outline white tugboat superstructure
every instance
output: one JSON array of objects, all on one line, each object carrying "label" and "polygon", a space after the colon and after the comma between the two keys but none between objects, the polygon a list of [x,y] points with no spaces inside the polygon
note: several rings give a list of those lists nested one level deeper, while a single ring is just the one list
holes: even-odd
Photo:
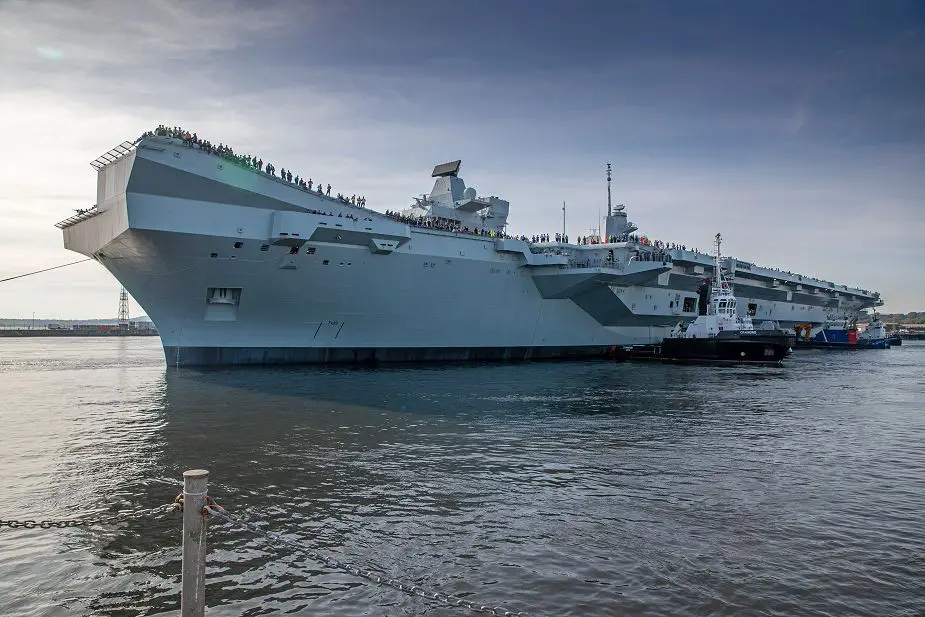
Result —
[{"label": "white tugboat superstructure", "polygon": [[865,329],[858,337],[859,342],[868,344],[872,344],[889,339],[885,326],[878,314],[875,310],[872,320]]},{"label": "white tugboat superstructure", "polygon": [[779,364],[791,350],[793,335],[778,329],[763,329],[757,332],[749,315],[741,315],[737,309],[737,299],[724,275],[721,263],[721,235],[717,233],[714,240],[714,276],[706,311],[685,327],[681,321],[660,345],[644,347],[630,352],[636,358],[688,363],[761,364]]},{"label": "white tugboat superstructure", "polygon": [[721,265],[721,234],[717,233],[714,240],[715,257],[714,262],[714,276],[706,315],[701,315],[685,328],[680,324],[671,334],[671,338],[708,338],[717,336],[722,332],[738,332],[744,334],[755,334],[755,329],[749,314],[740,315],[737,310],[737,301],[724,275]]}]

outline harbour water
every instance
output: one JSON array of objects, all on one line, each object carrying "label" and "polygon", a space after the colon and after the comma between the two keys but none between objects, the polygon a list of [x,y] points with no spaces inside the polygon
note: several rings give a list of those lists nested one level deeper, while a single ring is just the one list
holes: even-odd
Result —
[{"label": "harbour water", "polygon": [[[314,548],[432,589],[536,615],[925,615],[925,343],[908,343],[892,350],[859,352],[800,351],[781,368],[716,368],[597,362],[350,369],[298,367],[167,371],[157,338],[0,339],[0,519],[64,519],[112,507],[138,510],[173,501],[183,469],[205,467],[212,472],[211,494],[229,510]],[[174,615],[179,605],[179,520],[139,519],[117,527],[38,530],[0,529],[0,615]],[[215,616],[281,614],[366,615],[463,615],[319,566],[215,522],[209,533],[207,614]]]}]

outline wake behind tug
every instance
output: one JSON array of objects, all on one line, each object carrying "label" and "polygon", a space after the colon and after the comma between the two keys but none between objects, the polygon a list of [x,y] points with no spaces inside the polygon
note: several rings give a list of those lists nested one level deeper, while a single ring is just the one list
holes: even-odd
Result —
[{"label": "wake behind tug", "polygon": [[713,282],[706,314],[698,316],[693,322],[685,326],[682,321],[660,344],[629,348],[631,359],[681,363],[740,364],[762,364],[779,365],[790,352],[794,341],[794,336],[780,329],[756,330],[749,316],[740,317],[737,312],[737,301],[723,275],[720,261],[721,234],[716,234],[715,239],[715,261]]}]

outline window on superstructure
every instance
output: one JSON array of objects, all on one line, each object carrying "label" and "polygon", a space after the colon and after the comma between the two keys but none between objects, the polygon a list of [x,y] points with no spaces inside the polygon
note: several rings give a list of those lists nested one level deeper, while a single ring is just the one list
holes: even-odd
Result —
[{"label": "window on superstructure", "polygon": [[243,246],[243,242],[239,241],[236,241],[233,246],[234,246],[235,249],[239,249]]}]

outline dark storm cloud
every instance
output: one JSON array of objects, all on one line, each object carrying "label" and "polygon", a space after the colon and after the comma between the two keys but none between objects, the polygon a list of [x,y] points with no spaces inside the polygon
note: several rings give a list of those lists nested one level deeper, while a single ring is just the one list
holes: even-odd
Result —
[{"label": "dark storm cloud", "polygon": [[[915,2],[589,2],[521,1],[511,2],[347,2],[307,4],[292,12],[293,31],[258,48],[236,49],[233,71],[249,63],[254,86],[268,87],[290,78],[323,88],[336,88],[376,103],[391,81],[400,80],[399,103],[385,110],[390,115],[471,120],[512,115],[521,118],[563,113],[562,124],[581,129],[583,114],[593,122],[624,107],[643,107],[687,128],[667,143],[749,147],[762,142],[792,139],[795,134],[832,144],[919,142],[925,138],[921,108],[925,108],[925,3]],[[291,3],[270,6],[292,11]]]}]

